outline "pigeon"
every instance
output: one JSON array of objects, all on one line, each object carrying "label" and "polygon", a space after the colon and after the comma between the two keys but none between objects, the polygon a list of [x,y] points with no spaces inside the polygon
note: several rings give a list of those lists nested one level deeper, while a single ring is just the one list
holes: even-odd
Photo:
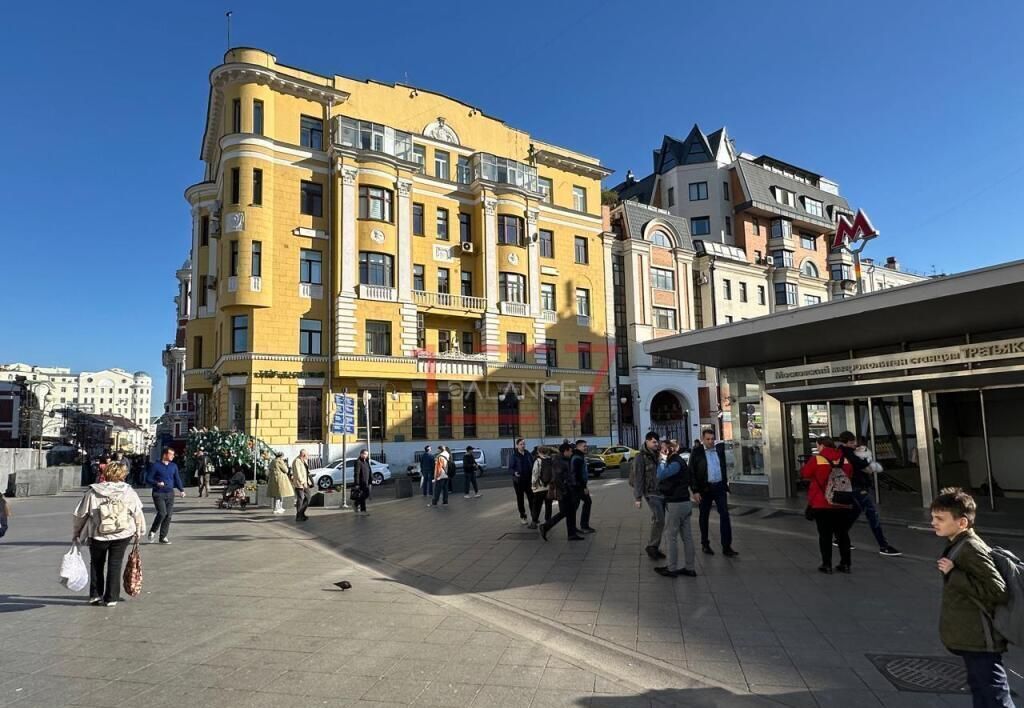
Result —
[{"label": "pigeon", "polygon": [[352,587],[351,582],[342,580],[333,584],[344,591]]}]

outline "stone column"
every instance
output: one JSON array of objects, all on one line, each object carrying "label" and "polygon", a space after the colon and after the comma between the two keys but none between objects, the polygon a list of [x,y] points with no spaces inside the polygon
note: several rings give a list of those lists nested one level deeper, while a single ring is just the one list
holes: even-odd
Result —
[{"label": "stone column", "polygon": [[488,357],[497,357],[499,353],[499,328],[498,305],[499,293],[498,280],[497,245],[497,200],[484,196],[484,203],[485,210],[484,219],[483,250],[484,248],[485,280],[487,305],[483,318],[481,337],[482,348]]},{"label": "stone column", "polygon": [[410,301],[412,285],[412,263],[413,259],[411,235],[411,201],[410,196],[413,183],[409,180],[399,179],[396,183],[396,191],[398,195],[397,214],[397,281],[398,299],[402,302]]},{"label": "stone column", "polygon": [[341,293],[354,295],[357,282],[357,255],[356,218],[357,214],[356,185],[358,169],[342,168],[341,229],[340,258]]},{"label": "stone column", "polygon": [[679,314],[678,325],[681,330],[688,330],[693,329],[693,312],[694,302],[691,295],[692,281],[691,272],[684,252],[676,248],[674,255],[675,259],[675,267],[677,286],[677,309]]},{"label": "stone column", "polygon": [[540,278],[539,245],[537,241],[537,225],[540,211],[528,210],[526,218],[526,237],[528,265],[530,314],[535,318],[540,317]]}]

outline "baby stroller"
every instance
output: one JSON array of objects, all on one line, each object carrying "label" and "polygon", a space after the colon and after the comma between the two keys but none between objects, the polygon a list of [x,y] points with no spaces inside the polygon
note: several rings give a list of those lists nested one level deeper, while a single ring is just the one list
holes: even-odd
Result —
[{"label": "baby stroller", "polygon": [[246,481],[245,475],[241,470],[237,470],[229,481],[221,498],[217,503],[217,507],[223,509],[230,509],[239,508],[243,510],[248,506],[248,497],[244,489]]}]

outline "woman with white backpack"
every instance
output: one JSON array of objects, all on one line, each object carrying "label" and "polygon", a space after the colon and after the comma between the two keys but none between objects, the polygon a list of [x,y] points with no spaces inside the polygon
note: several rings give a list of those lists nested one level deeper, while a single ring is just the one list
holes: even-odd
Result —
[{"label": "woman with white backpack", "polygon": [[122,566],[126,550],[133,539],[137,539],[147,531],[142,502],[133,488],[124,481],[128,473],[127,466],[120,462],[112,462],[105,471],[106,481],[90,485],[74,512],[72,539],[74,543],[86,542],[90,548],[90,604],[97,605],[102,603],[109,607],[116,606],[120,598]]},{"label": "woman with white backpack", "polygon": [[853,473],[853,467],[836,447],[832,438],[824,436],[817,440],[817,452],[806,461],[800,472],[802,478],[809,480],[807,517],[815,521],[817,527],[820,553],[822,562],[818,569],[821,573],[832,574],[832,539],[837,537],[840,554],[840,563],[834,570],[843,573],[851,573],[851,551],[849,531],[853,521],[853,508],[854,500],[851,480]]}]

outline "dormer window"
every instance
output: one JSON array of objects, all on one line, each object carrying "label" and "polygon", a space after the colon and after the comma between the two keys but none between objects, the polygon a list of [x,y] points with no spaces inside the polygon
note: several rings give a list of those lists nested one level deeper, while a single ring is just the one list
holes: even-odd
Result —
[{"label": "dormer window", "polygon": [[792,191],[779,187],[772,187],[776,201],[784,206],[793,207],[795,203],[795,196]]},{"label": "dormer window", "polygon": [[668,248],[672,248],[672,242],[666,233],[659,230],[657,230],[652,232],[649,238],[650,242],[656,245]]},{"label": "dormer window", "polygon": [[807,213],[813,216],[821,218],[824,214],[822,202],[808,197],[803,197],[804,208]]}]

